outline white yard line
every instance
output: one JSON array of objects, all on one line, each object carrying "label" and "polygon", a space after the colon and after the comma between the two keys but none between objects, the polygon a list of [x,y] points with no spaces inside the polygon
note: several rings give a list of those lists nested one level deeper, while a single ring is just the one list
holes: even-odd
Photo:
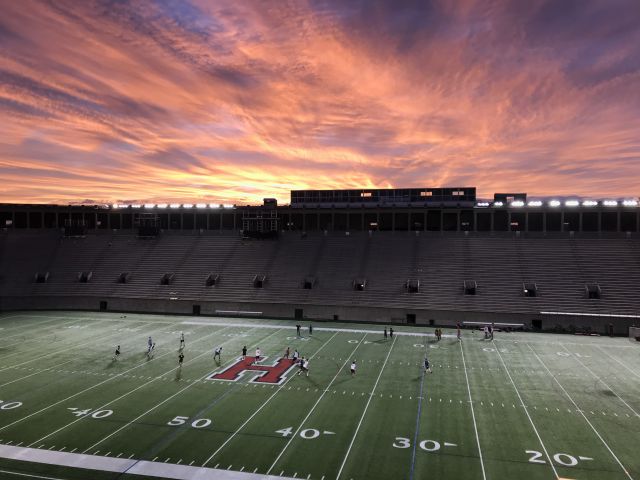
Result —
[{"label": "white yard line", "polygon": [[[235,432],[215,451],[203,462],[202,467],[206,466],[234,437],[275,397],[279,392],[283,390],[286,385],[295,375],[291,375],[282,385],[278,386],[275,392],[259,407],[255,411],[245,422],[241,424]],[[337,332],[327,340],[320,347],[310,358],[311,359],[315,357],[337,334]]]},{"label": "white yard line", "polygon": [[[177,366],[161,374],[154,377],[150,380],[110,401],[94,409],[95,411],[103,409],[129,395],[137,391],[154,382],[160,378],[171,373],[181,367]],[[88,416],[83,416],[65,425],[29,444],[28,447],[31,447],[53,435],[54,435],[65,429],[86,418]],[[198,355],[184,364],[186,365],[205,355],[210,354],[209,350]],[[217,331],[196,339],[193,343],[201,341],[214,335],[219,331]],[[236,338],[234,337],[224,342],[225,343]],[[164,355],[174,354],[174,352],[169,352]],[[86,453],[92,446],[82,452]],[[194,385],[196,383],[193,383],[188,386]]]},{"label": "white yard line", "polygon": [[[124,371],[119,374],[110,377],[103,381],[82,390],[54,403],[47,406],[39,410],[14,421],[4,426],[0,427],[0,431],[12,426],[34,416],[51,408],[75,397],[122,376],[132,371],[147,365],[155,360],[171,354],[175,354],[175,351],[170,351],[151,360],[146,360],[136,366]],[[226,329],[222,329],[212,333],[220,333]]]},{"label": "white yard line", "polygon": [[532,351],[535,356],[547,372],[561,389],[573,405],[578,413],[582,416],[615,460],[622,469],[629,480],[633,480],[633,478],[609,446],[584,413],[566,390],[549,369],[547,366],[531,346],[527,344],[528,348]]},{"label": "white yard line", "polygon": [[72,362],[76,360],[77,359],[72,359],[65,362],[57,364],[45,369],[37,371],[33,373],[16,379],[2,384],[0,384],[0,387],[3,387],[12,384],[16,382],[21,381],[44,372],[54,369],[58,368],[64,365]]},{"label": "white yard line", "polygon": [[459,342],[462,357],[463,365],[463,369],[465,373],[466,382],[468,394],[469,402],[471,410],[474,429],[479,456],[483,478],[485,480],[487,479],[486,475],[484,463],[481,446],[480,444],[478,430],[475,415],[469,380],[468,375],[464,353],[462,345],[462,342]]},{"label": "white yard line", "polygon": [[344,374],[344,368],[353,356],[366,337],[366,333],[360,340],[349,356],[346,359],[333,378],[325,388],[322,393],[299,426],[291,436],[289,440],[274,461],[266,473],[270,474],[277,462],[278,462],[289,446],[297,436],[304,424],[309,418],[329,389],[341,373]]},{"label": "white yard line", "polygon": [[497,352],[503,366],[515,391],[519,399],[524,411],[528,418],[531,425],[546,456],[550,466],[553,472],[557,479],[561,478],[558,473],[542,439],[530,415],[527,407],[523,400],[521,395],[505,363],[499,348],[498,349],[497,343],[493,342],[495,345],[495,351]]},{"label": "white yard line", "polygon": [[[182,480],[294,480],[290,478],[269,476],[244,472],[221,470],[211,468],[195,467],[187,465],[169,464],[162,462],[153,462],[141,460],[88,455],[84,454],[44,450],[22,447],[15,447],[0,445],[0,458],[24,461],[42,464],[122,474],[125,473],[138,476],[153,477]],[[48,480],[64,480],[60,478],[31,474],[20,474],[0,469],[0,473],[9,473],[26,477]]]},{"label": "white yard line", "polygon": [[[93,449],[108,439],[130,426],[137,421],[183,392],[197,384],[197,382],[205,379],[212,374],[209,371],[208,373],[188,385],[177,392],[166,398],[137,417],[127,423],[110,434],[104,437],[83,451],[85,453]],[[190,361],[185,363],[185,365],[194,361],[204,355],[210,354],[210,350],[195,357]],[[235,340],[240,340],[236,337],[232,337],[218,345],[220,346],[224,345]],[[266,341],[270,337],[278,332],[277,330],[266,337],[260,340],[261,343]],[[231,358],[223,365],[227,365],[238,360],[235,358]],[[101,409],[105,407],[104,406],[99,408]],[[252,329],[247,330],[251,331]]]},{"label": "white yard line", "polygon": [[[22,325],[15,328],[25,329],[19,333],[14,333],[11,335],[3,335],[2,338],[3,341],[9,339],[17,337],[23,337],[27,334],[31,334],[34,329],[38,329],[38,333],[43,333],[41,329],[55,329],[60,327],[65,324],[77,322],[79,320],[71,320],[63,321],[62,324],[49,325],[42,327],[42,323],[54,321],[58,321],[58,319],[51,319],[36,324]],[[42,339],[56,332],[48,332],[50,333],[45,333],[36,337],[32,337],[24,342],[28,342],[37,340]],[[7,333],[5,330],[3,333]]]},{"label": "white yard line", "polygon": [[580,358],[567,349],[566,346],[562,345],[565,350],[570,354],[572,358],[578,362],[584,369],[590,373],[593,378],[600,382],[616,396],[635,416],[640,418],[640,414],[634,409],[615,391],[605,382],[599,377],[588,367],[582,362]]},{"label": "white yard line", "polygon": [[605,350],[598,346],[595,347],[599,349],[599,350],[607,356],[615,361],[630,372],[631,373],[637,377],[640,378],[640,373],[627,366],[627,365],[618,359],[607,353]]},{"label": "white yard line", "polygon": [[336,480],[339,480],[352,448],[358,433],[366,414],[382,374],[387,363],[393,348],[397,339],[397,336],[393,341],[391,347],[390,347],[384,362],[381,368],[375,383],[369,395],[369,398],[366,404],[363,412],[355,431],[341,465],[338,472],[336,476]]}]

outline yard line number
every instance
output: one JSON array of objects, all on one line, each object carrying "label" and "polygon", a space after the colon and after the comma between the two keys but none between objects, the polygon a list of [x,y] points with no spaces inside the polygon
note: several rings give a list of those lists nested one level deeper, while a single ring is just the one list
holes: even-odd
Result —
[{"label": "yard line number", "polygon": [[[419,442],[419,448],[424,451],[429,452],[435,452],[440,450],[442,446],[447,447],[455,447],[458,445],[453,443],[447,442],[440,442],[433,440],[427,439]],[[403,437],[396,437],[392,445],[394,448],[405,449],[411,447],[411,442],[409,438]]]},{"label": "yard line number", "polygon": [[[572,467],[576,466],[580,461],[588,461],[593,460],[593,458],[581,456],[576,457],[565,453],[557,453],[552,456],[554,461],[558,464],[563,466]],[[529,462],[531,463],[544,464],[548,463],[543,459],[543,455],[541,452],[533,450],[525,450],[526,454],[530,455]]]},{"label": "yard line number", "polygon": [[79,409],[75,407],[69,407],[68,410],[70,410],[72,414],[78,417],[89,416],[90,418],[99,419],[108,417],[113,414],[113,410],[99,410],[93,411],[90,409]]},{"label": "yard line number", "polygon": [[[298,434],[298,436],[304,439],[313,439],[317,438],[321,435],[334,435],[336,432],[326,431],[321,431],[317,429],[309,428],[310,429],[301,430]],[[293,431],[293,427],[288,427],[275,431],[285,437],[292,435]]]},{"label": "yard line number", "polygon": [[6,402],[2,400],[0,400],[0,410],[9,410],[13,409],[18,408],[22,406],[22,402],[13,401],[11,402]]},{"label": "yard line number", "polygon": [[[206,428],[212,424],[212,420],[205,418],[197,419],[191,421],[190,426],[197,429],[202,428]],[[176,416],[166,424],[172,426],[180,426],[185,424],[191,419],[186,416]]]}]

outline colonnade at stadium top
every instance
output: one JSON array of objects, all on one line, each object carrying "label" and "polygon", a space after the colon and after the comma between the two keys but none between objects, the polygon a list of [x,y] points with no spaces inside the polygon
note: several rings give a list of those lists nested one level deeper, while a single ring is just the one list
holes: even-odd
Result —
[{"label": "colonnade at stadium top", "polygon": [[[600,201],[596,206],[584,207],[580,205],[571,207],[562,204],[556,207],[545,205],[537,207],[523,206],[463,206],[430,207],[414,206],[407,207],[356,205],[328,207],[306,206],[277,206],[276,210],[280,230],[311,231],[364,231],[369,230],[392,231],[420,231],[443,232],[451,231],[496,232],[520,231],[525,232],[639,232],[640,220],[640,207],[632,205],[603,206]],[[260,216],[265,210],[260,206],[240,206],[228,207],[184,205],[164,208],[140,205],[97,206],[93,205],[44,205],[0,204],[0,227],[22,229],[43,229],[62,228],[68,220],[85,225],[88,230],[126,230],[135,228],[142,215],[156,214],[160,229],[181,231],[206,230],[241,230],[243,216]]]}]

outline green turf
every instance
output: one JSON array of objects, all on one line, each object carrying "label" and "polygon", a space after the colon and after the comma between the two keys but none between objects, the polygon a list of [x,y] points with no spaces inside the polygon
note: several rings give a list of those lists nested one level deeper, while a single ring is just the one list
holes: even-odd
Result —
[{"label": "green turf", "polygon": [[[433,337],[399,335],[385,341],[378,326],[317,323],[313,336],[296,339],[292,321],[228,319],[239,326],[206,324],[223,319],[74,312],[5,313],[0,320],[0,444],[114,457],[141,459],[300,478],[372,480],[381,479],[640,479],[640,346],[623,339],[498,332],[493,342],[467,330],[459,343],[452,331],[439,343]],[[273,360],[289,346],[312,358],[310,376],[290,376],[282,386],[205,380],[206,375],[233,363],[246,343],[251,354],[257,345]],[[64,479],[108,479],[141,477],[0,459],[0,478],[23,478],[18,473]],[[186,332],[185,365],[177,369],[178,334]],[[148,334],[158,343],[154,357],[148,360],[145,351]],[[223,344],[222,366],[213,362],[212,349]],[[434,373],[423,374],[422,361],[427,351]],[[347,366],[354,357],[358,362],[357,376],[351,377]],[[112,362],[113,349],[118,342],[122,348],[121,359]],[[177,415],[189,419],[180,426],[167,425]],[[431,333],[432,329],[397,328],[412,333]],[[89,415],[75,416],[70,408],[91,410]],[[95,411],[113,411],[103,418],[92,418]],[[199,429],[190,425],[201,418],[200,425],[211,424]],[[322,331],[318,327],[335,327],[338,331]],[[290,428],[288,436],[276,431]],[[348,332],[349,327],[369,332]],[[290,328],[261,328],[265,325]]]}]

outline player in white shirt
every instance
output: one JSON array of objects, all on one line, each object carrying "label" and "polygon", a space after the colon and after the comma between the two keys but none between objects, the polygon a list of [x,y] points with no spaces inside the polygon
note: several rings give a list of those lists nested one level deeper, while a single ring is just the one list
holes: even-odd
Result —
[{"label": "player in white shirt", "polygon": [[299,351],[298,353],[297,349],[295,349],[293,355],[293,360],[295,364],[297,362],[299,357]]},{"label": "player in white shirt", "polygon": [[218,361],[221,361],[221,357],[222,347],[220,346],[214,349],[214,360],[217,358]]},{"label": "player in white shirt", "polygon": [[185,345],[184,332],[181,332],[180,335],[180,349],[183,349]]},{"label": "player in white shirt", "polygon": [[255,363],[258,363],[260,360],[261,356],[261,352],[260,348],[256,348],[255,355]]},{"label": "player in white shirt", "polygon": [[352,363],[350,368],[351,374],[353,377],[356,373],[356,361],[355,359]]},{"label": "player in white shirt", "polygon": [[151,352],[151,348],[153,344],[152,338],[150,335],[148,338],[148,348],[147,353],[149,353]]}]

